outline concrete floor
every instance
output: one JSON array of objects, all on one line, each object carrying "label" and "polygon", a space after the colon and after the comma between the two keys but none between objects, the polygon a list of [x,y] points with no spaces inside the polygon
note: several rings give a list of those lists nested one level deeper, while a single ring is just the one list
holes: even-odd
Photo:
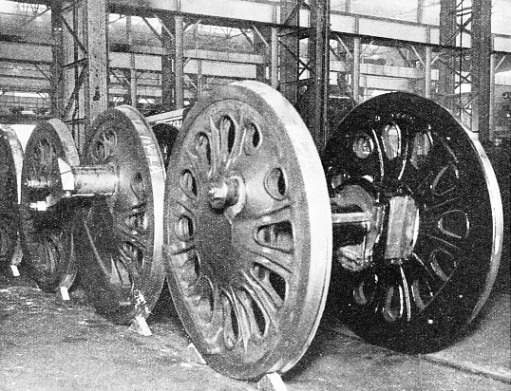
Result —
[{"label": "concrete floor", "polygon": [[[220,375],[199,362],[178,319],[165,314],[165,302],[160,303],[158,315],[149,323],[154,336],[143,337],[122,326],[113,325],[97,315],[82,296],[76,293],[71,302],[62,302],[55,295],[42,293],[31,281],[23,279],[10,280],[0,276],[0,391],[37,390],[51,391],[64,390],[201,390],[236,391],[257,389],[257,384],[236,381]],[[456,391],[470,391],[511,390],[510,325],[511,314],[509,288],[505,281],[497,286],[481,316],[465,339],[439,353],[420,356],[408,356],[367,344],[349,331],[334,317],[326,316],[310,349],[296,367],[283,377],[289,391],[371,390]]]}]

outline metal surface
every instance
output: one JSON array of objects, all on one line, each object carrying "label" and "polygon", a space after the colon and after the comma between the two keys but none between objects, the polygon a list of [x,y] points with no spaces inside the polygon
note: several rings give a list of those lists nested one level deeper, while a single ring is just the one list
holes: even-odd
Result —
[{"label": "metal surface", "polygon": [[76,228],[76,255],[81,284],[98,313],[117,323],[127,323],[137,316],[147,317],[157,301],[165,277],[162,255],[163,229],[163,204],[165,173],[162,159],[157,142],[148,124],[139,112],[128,106],[119,106],[102,113],[95,122],[83,156],[84,167],[112,166],[118,177],[118,182],[113,194],[82,199],[85,203]]},{"label": "metal surface", "polygon": [[13,266],[16,268],[20,264],[22,257],[21,245],[19,235],[19,226],[20,222],[19,213],[19,205],[21,193],[21,173],[23,161],[23,154],[22,147],[13,129],[4,125],[0,127],[0,238],[0,270],[9,274],[13,274]]},{"label": "metal surface", "polygon": [[[415,352],[432,351],[452,342],[475,317],[488,297],[496,276],[502,250],[503,230],[502,203],[496,178],[487,157],[478,141],[444,109],[429,100],[407,93],[394,93],[379,96],[360,105],[345,118],[329,142],[323,160],[333,205],[346,211],[355,210],[359,212],[351,221],[347,218],[334,226],[334,265],[336,269],[333,293],[340,304],[341,319],[350,325],[357,333],[370,341],[401,350]],[[360,219],[361,213],[373,218]],[[359,230],[348,230],[345,225]]]},{"label": "metal surface", "polygon": [[62,281],[66,281],[70,283],[76,274],[74,269],[72,240],[73,234],[73,208],[69,203],[58,203],[62,195],[62,186],[59,168],[59,159],[71,166],[79,165],[79,157],[72,137],[65,124],[56,118],[40,123],[35,127],[27,143],[24,156],[21,183],[21,239],[24,257],[23,263],[43,291],[54,292]]},{"label": "metal surface", "polygon": [[257,378],[267,373],[287,371],[301,358],[313,338],[324,308],[329,281],[331,261],[331,218],[325,181],[312,139],[303,122],[291,105],[277,92],[268,86],[257,82],[241,82],[219,88],[192,108],[186,118],[172,154],[168,172],[165,197],[165,246],[169,270],[168,280],[176,308],[195,346],[209,365],[223,374],[240,379]]},{"label": "metal surface", "polygon": [[173,147],[179,131],[176,127],[170,124],[164,123],[159,123],[152,126],[152,130],[156,138],[157,142],[159,146],[165,168],[167,169],[168,167]]}]

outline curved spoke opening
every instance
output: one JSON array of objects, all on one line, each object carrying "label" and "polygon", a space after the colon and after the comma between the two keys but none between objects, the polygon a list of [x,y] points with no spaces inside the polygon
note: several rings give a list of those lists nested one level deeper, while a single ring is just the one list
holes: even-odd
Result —
[{"label": "curved spoke opening", "polygon": [[96,163],[102,163],[108,161],[115,153],[118,143],[116,131],[112,129],[105,128],[95,134],[95,140],[91,151],[92,157]]},{"label": "curved spoke opening", "polygon": [[291,222],[287,221],[283,221],[278,223],[264,226],[258,228],[257,233],[257,240],[261,245],[286,252],[291,252],[293,248],[294,244],[293,230]]},{"label": "curved spoke opening", "polygon": [[265,179],[265,188],[270,196],[277,200],[282,200],[285,198],[287,191],[287,185],[286,181],[285,174],[282,168],[278,167],[279,168],[274,168],[269,171]]},{"label": "curved spoke opening", "polygon": [[238,342],[240,337],[240,332],[237,319],[231,303],[231,299],[224,293],[222,296],[223,318],[224,319],[223,330],[223,339],[225,347],[229,350],[232,350]]},{"label": "curved spoke opening", "polygon": [[427,306],[434,298],[434,292],[427,279],[423,277],[424,278],[417,278],[413,281],[411,286],[412,292],[412,296],[415,304],[419,311],[423,311]]},{"label": "curved spoke opening", "polygon": [[353,296],[355,303],[361,306],[364,306],[374,302],[375,296],[377,292],[379,282],[378,275],[373,273],[371,273],[360,281],[355,287],[353,292]]},{"label": "curved spoke opening", "polygon": [[402,287],[398,286],[391,285],[385,288],[385,296],[384,300],[383,315],[384,319],[388,322],[394,322],[398,319],[402,317],[404,313],[404,293]]},{"label": "curved spoke opening", "polygon": [[180,186],[183,191],[189,198],[194,199],[198,198],[198,188],[197,181],[192,171],[187,169],[183,171],[181,175],[180,182]]},{"label": "curved spoke opening", "polygon": [[263,140],[262,133],[258,125],[250,121],[245,127],[246,136],[244,144],[244,150],[247,155],[250,155],[260,148],[262,144]]},{"label": "curved spoke opening", "polygon": [[457,263],[455,257],[452,253],[447,250],[440,247],[437,247],[431,251],[429,258],[429,262],[430,266],[435,274],[440,280],[444,282],[448,281],[453,274],[457,267]]}]

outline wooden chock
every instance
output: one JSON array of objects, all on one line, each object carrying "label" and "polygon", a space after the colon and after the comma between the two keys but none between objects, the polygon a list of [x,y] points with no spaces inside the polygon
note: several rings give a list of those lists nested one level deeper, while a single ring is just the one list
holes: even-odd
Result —
[{"label": "wooden chock", "polygon": [[61,297],[63,301],[70,301],[70,298],[68,288],[65,286],[60,286],[59,289]]},{"label": "wooden chock", "polygon": [[13,277],[19,277],[20,275],[20,273],[17,266],[15,265],[10,265],[11,272]]},{"label": "wooden chock", "polygon": [[264,391],[286,391],[288,390],[279,373],[268,373],[263,376],[257,383],[257,389]]},{"label": "wooden chock", "polygon": [[188,356],[188,361],[191,362],[202,365],[206,365],[206,363],[204,359],[203,359],[201,355],[196,348],[193,343],[191,343],[187,346]]},{"label": "wooden chock", "polygon": [[137,333],[143,336],[152,336],[152,333],[147,323],[146,319],[142,316],[135,316],[130,325],[129,330]]}]

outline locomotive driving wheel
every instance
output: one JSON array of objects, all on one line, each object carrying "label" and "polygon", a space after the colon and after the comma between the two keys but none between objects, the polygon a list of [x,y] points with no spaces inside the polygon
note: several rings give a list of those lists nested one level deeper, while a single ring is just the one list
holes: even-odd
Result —
[{"label": "locomotive driving wheel", "polygon": [[56,118],[40,123],[35,127],[27,143],[25,150],[21,180],[21,203],[20,207],[21,221],[21,240],[24,257],[23,262],[29,273],[41,289],[47,292],[54,292],[62,281],[68,280],[70,285],[76,274],[74,266],[73,239],[73,209],[68,203],[60,203],[62,183],[59,168],[59,161],[64,161],[70,165],[79,165],[79,157],[72,136],[64,123]]},{"label": "locomotive driving wheel", "polygon": [[[154,135],[144,118],[138,111],[128,106],[119,106],[101,113],[93,123],[91,134],[85,147],[82,167],[75,168],[75,182],[89,182],[90,198],[81,198],[84,203],[76,229],[76,259],[81,283],[97,312],[112,321],[118,323],[128,323],[138,316],[147,317],[157,301],[165,278],[162,255],[163,229],[163,204],[165,172],[160,150]],[[98,173],[96,179],[89,181],[81,181],[94,172]]]},{"label": "locomotive driving wheel", "polygon": [[165,248],[169,266],[168,282],[178,313],[195,346],[209,365],[223,374],[240,379],[254,379],[271,372],[285,372],[299,360],[311,342],[322,314],[328,288],[331,260],[331,220],[328,196],[320,161],[308,130],[292,106],[277,92],[264,84],[253,82],[241,82],[219,88],[193,108],[186,118],[177,140],[168,170],[165,198]]},{"label": "locomotive driving wheel", "polygon": [[[21,174],[23,159],[23,153],[21,145],[13,129],[3,125],[0,129],[0,240],[0,270],[8,275],[17,275],[17,267],[20,263],[22,258],[22,253],[19,232],[20,217],[19,216],[19,205],[21,192],[20,188],[21,184]],[[9,265],[11,269],[8,273]]]},{"label": "locomotive driving wheel", "polygon": [[475,317],[488,297],[497,274],[503,239],[502,205],[498,185],[490,164],[479,142],[444,109],[431,101],[408,93],[391,93],[374,98],[360,105],[345,118],[327,145],[323,160],[330,191],[334,225],[334,295],[340,303],[341,319],[349,324],[355,332],[370,341],[408,352],[423,352],[435,350],[452,341]]}]

